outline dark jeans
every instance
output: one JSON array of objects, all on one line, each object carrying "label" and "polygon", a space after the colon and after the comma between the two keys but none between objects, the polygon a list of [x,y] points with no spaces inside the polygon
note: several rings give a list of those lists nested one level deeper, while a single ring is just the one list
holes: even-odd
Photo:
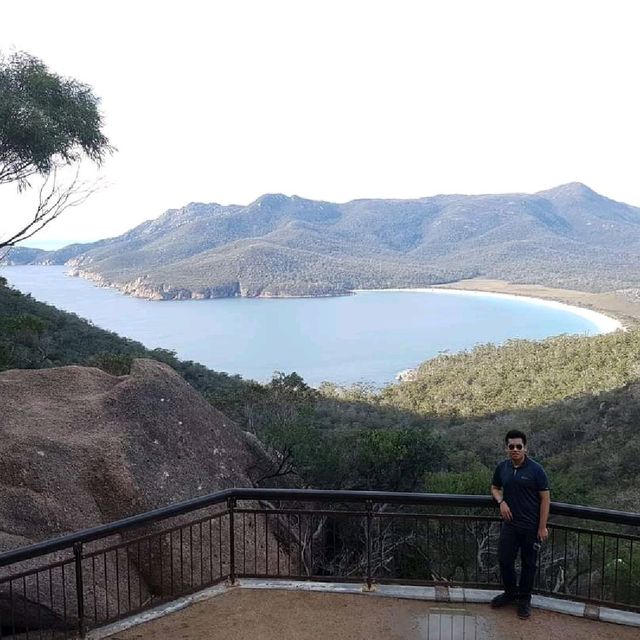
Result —
[{"label": "dark jeans", "polygon": [[[536,571],[538,549],[537,530],[519,529],[506,522],[501,525],[498,556],[505,593],[524,599],[530,598]],[[521,553],[521,573],[519,587],[517,585],[515,567],[515,560],[519,549]]]}]

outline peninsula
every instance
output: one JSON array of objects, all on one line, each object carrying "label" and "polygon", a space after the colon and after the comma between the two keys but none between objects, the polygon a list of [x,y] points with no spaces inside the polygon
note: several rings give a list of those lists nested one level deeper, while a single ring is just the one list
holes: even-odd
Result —
[{"label": "peninsula", "polygon": [[[342,295],[356,289],[416,288],[443,285],[500,292],[506,286],[523,288],[503,292],[553,298],[545,289],[586,292],[601,297],[586,304],[621,317],[632,317],[639,298],[640,266],[640,208],[611,200],[576,182],[532,194],[480,195],[445,195],[409,200],[356,200],[342,204],[303,199],[296,196],[264,195],[247,206],[193,203],[164,213],[117,237],[88,244],[75,244],[53,252],[14,247],[4,259],[4,264],[67,264],[71,273],[135,296],[156,300],[176,300],[242,296],[272,297]],[[562,299],[571,305],[580,301]]]}]

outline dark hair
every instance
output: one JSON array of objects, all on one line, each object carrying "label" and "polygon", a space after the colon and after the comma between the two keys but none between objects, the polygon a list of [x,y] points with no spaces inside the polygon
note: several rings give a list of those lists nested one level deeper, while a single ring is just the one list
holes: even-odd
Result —
[{"label": "dark hair", "polygon": [[507,432],[505,436],[505,444],[508,444],[508,439],[514,439],[521,438],[525,446],[527,442],[527,437],[522,431],[514,429]]}]

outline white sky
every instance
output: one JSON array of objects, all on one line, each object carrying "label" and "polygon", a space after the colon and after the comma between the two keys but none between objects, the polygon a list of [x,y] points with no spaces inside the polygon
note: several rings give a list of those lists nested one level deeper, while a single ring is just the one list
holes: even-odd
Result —
[{"label": "white sky", "polygon": [[[194,201],[247,204],[263,193],[275,192],[340,202],[363,197],[411,198],[446,193],[531,192],[577,180],[610,197],[640,206],[640,84],[638,80],[640,5],[636,0],[440,0],[336,0],[118,1],[22,0],[2,3],[0,14],[0,50],[20,49],[40,57],[52,71],[89,83],[101,98],[108,138],[119,150],[100,171],[110,185],[40,233],[30,246],[52,241],[89,240],[116,235],[168,209]],[[29,196],[17,196],[13,187],[1,187],[0,233],[6,232],[11,213],[26,208]]]}]

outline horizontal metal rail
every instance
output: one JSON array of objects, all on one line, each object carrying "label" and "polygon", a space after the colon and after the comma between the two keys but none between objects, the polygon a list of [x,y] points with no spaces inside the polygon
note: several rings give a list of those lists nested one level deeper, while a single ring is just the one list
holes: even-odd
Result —
[{"label": "horizontal metal rail", "polygon": [[[323,501],[351,503],[387,503],[411,505],[488,508],[496,505],[490,496],[368,491],[348,491],[285,489],[233,488],[185,501],[88,529],[0,554],[0,567],[55,552],[72,548],[76,543],[84,544],[138,527],[215,505],[225,503],[228,499],[257,501],[268,500],[311,502]],[[551,514],[623,525],[640,526],[640,513],[628,512],[551,502]]]},{"label": "horizontal metal rail", "polygon": [[121,533],[127,530],[147,524],[158,522],[166,519],[225,502],[228,498],[233,496],[234,489],[228,489],[201,497],[181,502],[109,523],[38,543],[0,554],[0,567],[20,561],[71,548],[78,543],[82,544]]}]

